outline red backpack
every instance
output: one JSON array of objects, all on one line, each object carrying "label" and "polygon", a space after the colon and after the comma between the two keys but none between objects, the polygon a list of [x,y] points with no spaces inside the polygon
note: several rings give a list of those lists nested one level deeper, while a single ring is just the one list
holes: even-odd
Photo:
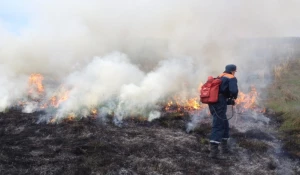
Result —
[{"label": "red backpack", "polygon": [[219,89],[220,86],[222,82],[221,77],[219,76],[216,78],[211,77],[213,76],[209,76],[207,82],[201,87],[200,94],[200,101],[203,103],[207,104],[216,103],[218,101]]}]

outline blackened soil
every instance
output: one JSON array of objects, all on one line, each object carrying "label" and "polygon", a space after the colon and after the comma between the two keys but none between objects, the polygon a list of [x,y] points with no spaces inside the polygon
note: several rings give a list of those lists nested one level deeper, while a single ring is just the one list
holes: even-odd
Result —
[{"label": "blackened soil", "polygon": [[[233,155],[225,161],[214,160],[207,157],[209,152],[209,145],[207,139],[211,128],[207,124],[202,126],[197,130],[189,134],[185,133],[185,127],[189,119],[187,115],[169,116],[163,117],[152,122],[133,120],[125,120],[120,127],[108,122],[104,123],[92,118],[87,118],[77,121],[67,121],[57,124],[38,124],[37,122],[41,114],[39,113],[27,114],[11,110],[10,112],[4,113],[0,113],[0,174],[81,174],[123,174],[179,174],[248,174],[252,172],[257,172],[258,174],[273,173],[280,174],[280,166],[276,160],[264,152],[270,147],[260,142],[258,143],[253,143],[249,140],[245,141],[245,137],[249,137],[253,138],[256,134],[254,131],[242,134],[233,130],[237,143],[232,146],[233,151]],[[270,137],[264,136],[266,140],[270,141]],[[250,167],[245,163],[251,163]],[[249,145],[251,149],[247,148]]]}]

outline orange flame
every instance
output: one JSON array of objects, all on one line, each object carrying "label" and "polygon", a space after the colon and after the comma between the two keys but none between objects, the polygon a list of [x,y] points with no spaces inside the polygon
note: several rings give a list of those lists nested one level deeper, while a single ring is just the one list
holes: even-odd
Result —
[{"label": "orange flame", "polygon": [[[200,99],[197,97],[187,99],[183,99],[177,96],[176,96],[167,102],[164,108],[165,111],[174,112],[174,111],[179,112],[190,111],[201,110],[208,107],[206,105],[200,104]],[[236,100],[236,104],[238,108],[242,111],[246,109],[255,109],[256,111],[265,112],[265,109],[257,108],[258,94],[255,87],[251,85],[251,91],[248,93],[239,92],[239,96]],[[45,91],[42,81],[43,82],[44,77],[41,74],[35,73],[30,75],[29,80],[29,93],[32,97],[36,95],[38,96],[35,98],[41,98],[41,96]],[[63,88],[59,88],[59,92],[54,95],[47,101],[40,104],[40,108],[44,109],[50,106],[56,107],[57,109],[62,102],[66,101],[69,97],[69,91]],[[98,113],[98,109],[92,108],[89,114],[95,119]],[[73,112],[64,120],[67,121],[73,121],[76,116]],[[199,83],[198,92],[200,92],[203,83]],[[53,123],[57,121],[55,117],[50,120],[50,123]],[[26,104],[26,102],[20,101],[19,104],[21,106]],[[140,120],[146,120],[146,117],[139,117]]]},{"label": "orange flame", "polygon": [[92,115],[97,115],[97,111],[98,113],[97,109],[92,109],[91,112]]},{"label": "orange flame", "polygon": [[192,99],[188,99],[186,104],[185,107],[186,105],[188,109],[196,109],[194,110],[199,109],[200,109],[200,104],[197,102],[200,101],[196,98],[190,98]]},{"label": "orange flame", "polygon": [[203,105],[200,105],[199,100],[200,99],[196,97],[194,98],[186,99],[182,99],[176,96],[175,97],[168,101],[164,109],[166,111],[172,111],[176,110],[177,112],[188,111],[195,110],[203,108]]},{"label": "orange flame", "polygon": [[67,100],[69,96],[69,91],[64,91],[66,92],[63,92],[57,95],[51,97],[50,99],[50,103],[52,106],[57,108],[60,104],[61,103]]},{"label": "orange flame", "polygon": [[30,90],[29,88],[29,93],[35,93],[33,92],[43,93],[44,91],[44,87],[42,83],[43,79],[44,79],[42,75],[40,74],[31,74],[29,78],[29,84]]},{"label": "orange flame", "polygon": [[[185,100],[178,98],[180,97],[174,96],[171,101],[170,99],[167,103],[164,109],[165,111],[170,112],[174,112],[174,110],[178,112],[188,111],[201,110],[208,107],[206,105],[199,103],[200,99],[196,97]],[[256,88],[253,86],[251,86],[251,91],[248,93],[239,92],[239,96],[236,100],[236,106],[241,111],[239,112],[243,112],[246,110],[250,110],[248,109],[254,110],[258,112],[264,113],[266,111],[265,108],[259,107],[257,101],[258,103],[258,94]],[[201,86],[200,84],[199,89]]]},{"label": "orange flame", "polygon": [[248,94],[246,94],[242,92],[239,93],[239,97],[236,100],[236,104],[241,106],[242,108],[247,109],[252,109],[256,107],[257,107],[258,94],[255,87],[253,86],[252,85],[251,90]]},{"label": "orange flame", "polygon": [[73,121],[75,118],[75,114],[74,113],[70,113],[67,118],[66,120],[69,121]]},{"label": "orange flame", "polygon": [[96,119],[97,118],[98,110],[94,108],[91,110],[91,115],[92,119]]}]

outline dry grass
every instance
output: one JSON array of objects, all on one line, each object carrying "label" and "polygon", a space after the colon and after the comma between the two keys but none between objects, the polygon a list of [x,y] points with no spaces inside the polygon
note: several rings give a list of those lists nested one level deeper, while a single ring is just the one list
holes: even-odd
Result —
[{"label": "dry grass", "polygon": [[295,59],[293,60],[287,60],[282,63],[274,68],[274,81],[268,89],[268,97],[267,106],[278,114],[280,114],[282,123],[280,129],[284,135],[285,141],[285,147],[293,152],[300,149],[299,132],[300,134],[300,68],[300,59]]},{"label": "dry grass", "polygon": [[269,147],[265,142],[257,140],[248,140],[250,139],[246,140],[246,139],[239,142],[239,146],[247,149],[247,150],[259,152],[263,152],[267,151]]},{"label": "dry grass", "polygon": [[274,68],[274,81],[271,85],[268,90],[269,100],[268,106],[277,112],[286,114],[287,113],[290,115],[294,116],[294,114],[299,114],[300,109],[294,107],[299,105],[300,103],[300,69],[299,71],[300,63],[300,59],[296,59],[298,60],[288,60],[279,65]]},{"label": "dry grass", "polygon": [[282,73],[286,73],[286,72],[288,69],[290,65],[289,59],[284,60],[281,64],[277,65],[275,65],[273,71],[275,80],[279,80],[282,79]]}]

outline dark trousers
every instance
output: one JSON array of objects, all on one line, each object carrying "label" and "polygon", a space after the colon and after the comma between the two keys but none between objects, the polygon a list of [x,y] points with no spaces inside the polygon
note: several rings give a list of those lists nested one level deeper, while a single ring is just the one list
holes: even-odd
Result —
[{"label": "dark trousers", "polygon": [[222,140],[223,139],[228,139],[229,137],[229,123],[226,116],[227,106],[226,97],[222,96],[224,95],[219,95],[219,98],[217,103],[211,104],[209,106],[210,112],[213,116],[213,122],[211,134],[210,138],[210,142],[219,144]]}]

